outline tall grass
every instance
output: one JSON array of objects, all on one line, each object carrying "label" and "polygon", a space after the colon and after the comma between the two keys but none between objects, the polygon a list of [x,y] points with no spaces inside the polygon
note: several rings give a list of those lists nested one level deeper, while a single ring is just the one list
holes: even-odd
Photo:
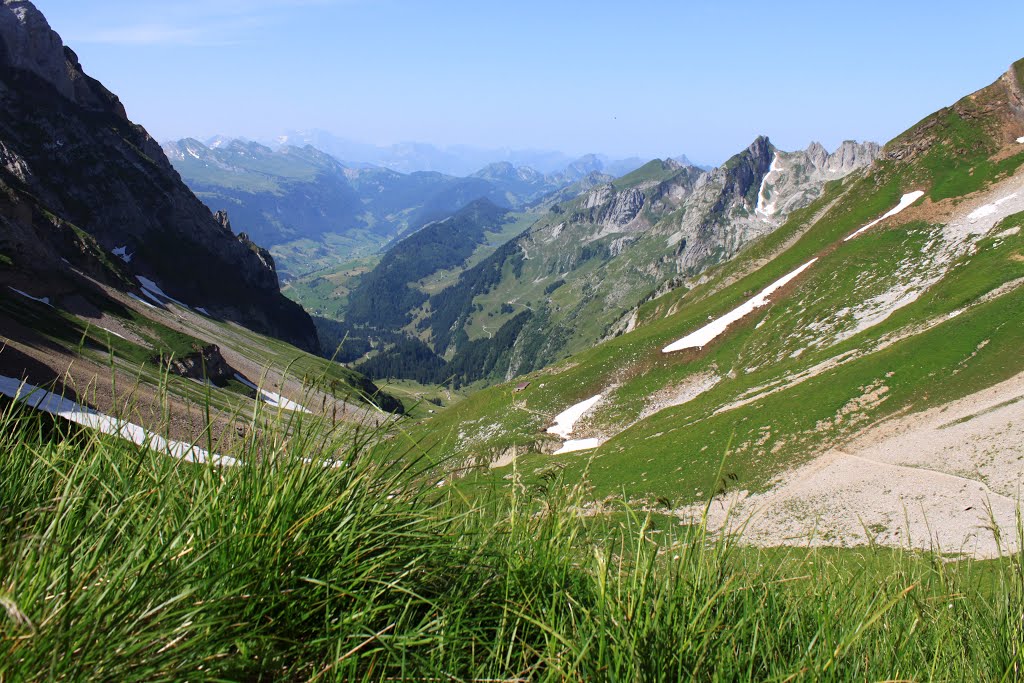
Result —
[{"label": "tall grass", "polygon": [[[313,420],[292,429],[289,441],[241,444],[235,454],[246,464],[232,468],[186,464],[126,443],[52,422],[17,405],[7,404],[0,416],[0,681],[63,680],[586,680],[1016,680],[1024,676],[1024,582],[1019,557],[988,563],[945,561],[937,556],[874,550],[856,556],[827,551],[757,551],[626,508],[612,515],[589,517],[579,513],[589,494],[583,484],[570,485],[554,472],[539,489],[515,485],[465,501],[451,487],[439,488],[384,446],[348,431],[327,432]],[[316,464],[322,457],[341,460],[337,468]]]}]

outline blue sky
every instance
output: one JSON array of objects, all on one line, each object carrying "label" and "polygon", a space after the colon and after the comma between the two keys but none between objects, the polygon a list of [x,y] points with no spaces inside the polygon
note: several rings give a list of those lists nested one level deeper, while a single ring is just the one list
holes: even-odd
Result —
[{"label": "blue sky", "polygon": [[768,2],[515,0],[192,0],[153,2],[146,0],[35,0],[52,25],[78,54],[86,70],[122,97],[130,116],[160,140],[220,133],[259,138],[294,129],[320,128],[354,140],[382,144],[413,140],[443,145],[551,149],[569,153],[600,152],[615,156],[661,157],[684,153],[696,162],[719,163],[763,133],[782,149],[802,148],[815,139],[832,148],[845,138],[886,141],[926,115],[995,80],[1013,60],[1024,57],[1024,2]]}]

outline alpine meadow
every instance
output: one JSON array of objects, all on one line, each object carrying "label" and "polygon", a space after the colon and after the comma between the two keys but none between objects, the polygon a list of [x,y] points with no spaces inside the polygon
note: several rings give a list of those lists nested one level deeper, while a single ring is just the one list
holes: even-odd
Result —
[{"label": "alpine meadow", "polygon": [[[0,609],[0,681],[1024,681],[1024,58],[1005,50],[1024,20],[1020,7],[982,8],[865,6],[857,34],[843,8],[696,7],[644,0],[634,9],[572,2],[557,6],[358,0],[148,3],[5,0],[0,8]],[[812,47],[802,36],[833,35],[841,23],[845,39]]]}]

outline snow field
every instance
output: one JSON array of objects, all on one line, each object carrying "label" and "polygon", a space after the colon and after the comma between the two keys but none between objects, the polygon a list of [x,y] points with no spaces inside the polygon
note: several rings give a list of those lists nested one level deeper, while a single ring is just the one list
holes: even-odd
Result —
[{"label": "snow field", "polygon": [[967,219],[973,223],[980,219],[996,214],[1000,206],[1016,198],[1018,193],[1013,193],[994,202],[981,206],[968,214]]},{"label": "snow field", "polygon": [[9,286],[8,288],[20,295],[31,300],[44,304],[53,308],[53,306],[50,302],[49,297],[36,297],[16,288]]},{"label": "snow field", "polygon": [[297,403],[285,398],[278,394],[264,390],[254,384],[238,373],[234,374],[235,379],[257,392],[262,401],[274,407],[278,407],[282,409],[297,412],[311,413],[309,410]]},{"label": "snow field", "polygon": [[603,398],[603,394],[599,394],[572,406],[555,417],[555,424],[548,428],[546,432],[557,435],[564,440],[568,439],[574,428],[577,421]]},{"label": "snow field", "polygon": [[701,348],[724,332],[733,323],[741,319],[756,309],[769,304],[768,297],[797,277],[819,259],[815,258],[768,286],[757,295],[740,306],[692,333],[663,348],[662,353],[669,353],[690,348]]},{"label": "snow field", "polygon": [[139,425],[116,419],[36,386],[11,377],[0,376],[0,393],[36,409],[105,434],[111,435],[188,462],[209,463],[225,466],[233,466],[240,463],[232,457],[213,454],[192,444],[165,439],[149,432]]},{"label": "snow field", "polygon": [[898,205],[878,219],[862,227],[849,236],[844,239],[844,242],[850,241],[859,235],[887,218],[894,216],[901,212],[915,202],[924,195],[924,191],[914,191],[903,195]]},{"label": "snow field", "polygon": [[758,199],[755,209],[755,214],[762,216],[766,218],[772,216],[776,211],[776,201],[773,199],[770,203],[766,203],[764,194],[769,177],[778,170],[778,154],[774,154],[773,158],[768,171],[762,179],[758,195]]},{"label": "snow field", "polygon": [[554,452],[554,455],[558,455],[586,450],[590,450],[599,447],[604,442],[598,438],[589,438],[587,439],[571,440],[565,441],[560,449]]},{"label": "snow field", "polygon": [[127,296],[136,301],[142,304],[151,308],[156,308],[155,306],[141,298],[132,293],[127,293]]},{"label": "snow field", "polygon": [[157,283],[150,279],[142,276],[136,276],[136,278],[142,286],[142,290],[144,295],[153,300],[158,304],[163,305],[164,303],[161,299],[175,303],[187,309],[191,310],[188,305],[166,294]]}]

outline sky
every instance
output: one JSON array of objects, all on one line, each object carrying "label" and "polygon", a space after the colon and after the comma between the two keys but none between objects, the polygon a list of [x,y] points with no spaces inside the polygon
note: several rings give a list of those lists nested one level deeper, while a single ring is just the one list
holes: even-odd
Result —
[{"label": "sky", "polygon": [[779,149],[795,150],[817,140],[831,150],[845,139],[887,141],[928,114],[995,80],[1014,60],[1024,57],[1024,2],[866,1],[852,3],[679,0],[618,2],[562,0],[126,0],[34,0],[51,25],[78,54],[85,70],[120,96],[131,117],[159,140],[223,135],[262,139],[291,130],[321,129],[351,140],[383,145],[407,141],[492,148],[539,149],[650,158],[684,154],[697,163],[718,164],[765,133]]}]

